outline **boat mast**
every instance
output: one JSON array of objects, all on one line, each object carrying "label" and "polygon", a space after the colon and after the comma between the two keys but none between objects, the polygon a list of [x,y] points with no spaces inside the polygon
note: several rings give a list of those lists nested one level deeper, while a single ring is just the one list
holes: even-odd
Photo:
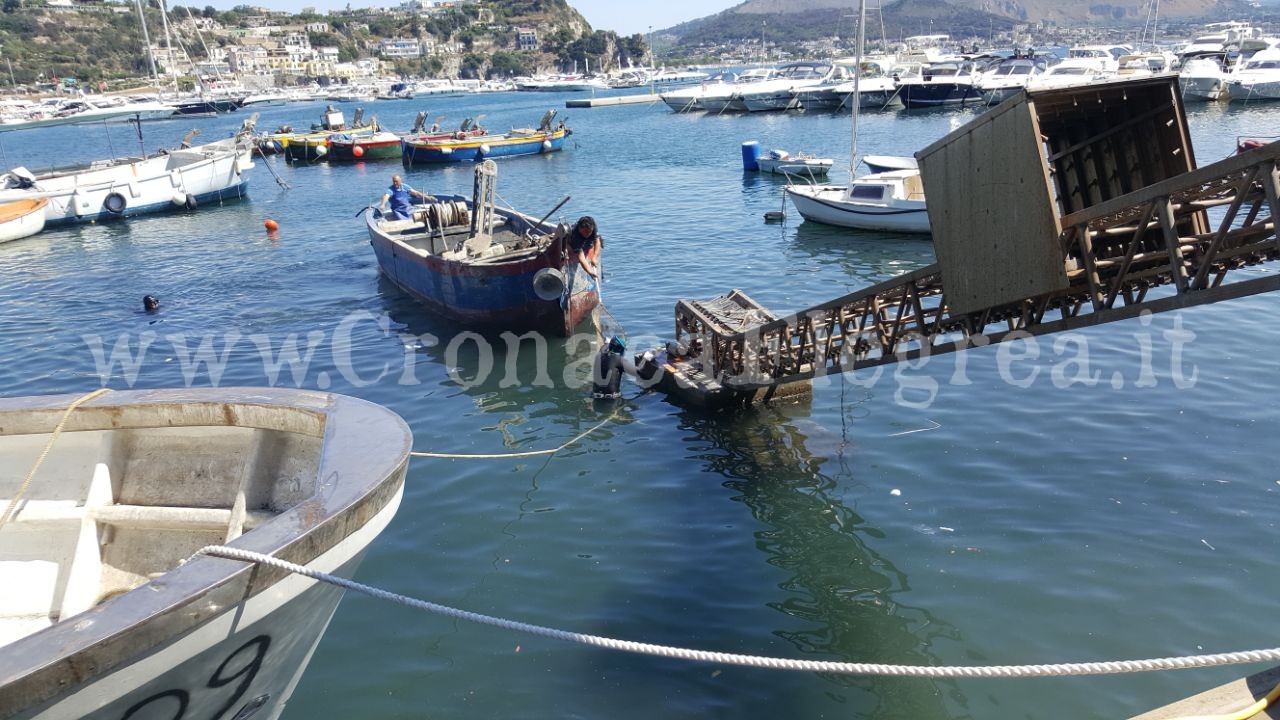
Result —
[{"label": "boat mast", "polygon": [[851,122],[850,182],[851,184],[856,174],[858,148],[857,144],[858,136],[858,125],[860,102],[860,80],[862,72],[861,64],[863,57],[865,38],[865,18],[866,0],[859,0],[858,27],[855,54],[855,71],[853,87]]},{"label": "boat mast", "polygon": [[169,69],[173,79],[175,96],[179,90],[178,84],[177,63],[174,56],[170,30],[167,18],[167,4],[164,0],[160,0],[159,5],[164,29],[166,46],[170,68]]},{"label": "boat mast", "polygon": [[138,10],[143,34],[150,66],[151,74],[158,91],[160,91],[159,84],[159,80],[145,19],[144,9],[141,0],[134,0]]}]

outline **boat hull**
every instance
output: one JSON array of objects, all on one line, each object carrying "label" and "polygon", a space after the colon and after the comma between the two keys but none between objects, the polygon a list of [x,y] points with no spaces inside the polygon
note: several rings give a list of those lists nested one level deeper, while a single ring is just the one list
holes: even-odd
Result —
[{"label": "boat hull", "polygon": [[406,140],[403,144],[402,159],[407,164],[434,164],[478,161],[488,159],[547,153],[562,150],[568,133],[564,128],[549,133],[541,132],[525,137],[513,137],[496,135],[456,140],[430,140],[426,141]]},{"label": "boat hull", "polygon": [[[311,391],[235,388],[114,392],[85,402],[72,415],[74,430],[60,438],[50,459],[63,473],[45,473],[42,495],[31,499],[8,526],[11,580],[17,565],[60,568],[59,598],[40,600],[65,611],[49,625],[0,646],[0,720],[115,720],[128,717],[277,717],[297,684],[340,599],[340,588],[246,563],[203,556],[181,562],[202,546],[222,542],[230,526],[244,531],[227,545],[279,557],[316,570],[350,578],[367,547],[391,521],[401,500],[412,434],[394,413],[361,400]],[[73,397],[0,399],[0,458],[29,457],[30,438],[48,434]],[[89,555],[75,547],[73,561],[56,548],[80,535],[83,522],[96,540]],[[103,565],[138,555],[125,574],[104,574],[94,564],[79,566],[101,554]],[[248,513],[234,509],[237,484],[248,495],[270,494]],[[18,487],[16,475],[0,472],[1,495]],[[127,454],[117,467],[94,460],[119,451]],[[129,576],[131,589],[118,595],[109,588]],[[217,461],[201,455],[209,446],[226,450]],[[169,568],[160,576],[140,573],[154,564]],[[164,551],[143,552],[138,544],[165,545]],[[93,470],[93,480],[81,479],[78,466]]]},{"label": "boat hull", "polygon": [[925,202],[908,201],[895,204],[880,204],[849,202],[844,200],[845,188],[838,186],[803,186],[787,188],[786,193],[799,213],[807,220],[840,227],[880,231],[912,233],[930,233],[930,226]]},{"label": "boat hull", "polygon": [[46,198],[27,200],[21,200],[0,205],[0,243],[23,238],[42,232],[46,223],[45,208],[48,203]]},{"label": "boat hull", "polygon": [[788,160],[763,157],[757,160],[760,171],[774,174],[808,176],[826,176],[833,165],[833,161],[829,159],[817,160],[794,159]]},{"label": "boat hull", "polygon": [[[330,142],[327,157],[331,162],[336,161],[356,162],[361,161],[385,159],[395,159],[401,157],[402,152],[400,139],[394,141],[350,142],[335,140]],[[355,153],[357,147],[362,152],[358,157]]]},{"label": "boat hull", "polygon": [[193,209],[201,204],[239,199],[247,193],[248,181],[244,174],[253,167],[252,146],[246,136],[194,148],[176,150],[167,154],[132,162],[123,162],[105,167],[60,172],[37,177],[33,187],[0,190],[0,203],[46,197],[45,224],[50,227],[68,223],[109,221],[138,215],[182,209]]},{"label": "boat hull", "polygon": [[[554,241],[543,251],[518,262],[484,264],[453,260],[415,250],[379,229],[378,220],[371,211],[366,218],[371,245],[382,273],[403,291],[448,320],[465,325],[507,329],[515,331],[537,331],[567,337],[599,304],[598,289],[572,259],[561,241]],[[566,291],[561,297],[550,300],[540,298],[535,291],[535,275],[549,267],[566,275]],[[441,200],[466,201],[460,197],[446,197]]]},{"label": "boat hull", "polygon": [[981,91],[971,83],[926,82],[924,83],[906,83],[900,86],[899,95],[906,108],[920,108],[952,106],[981,103],[985,101]]}]

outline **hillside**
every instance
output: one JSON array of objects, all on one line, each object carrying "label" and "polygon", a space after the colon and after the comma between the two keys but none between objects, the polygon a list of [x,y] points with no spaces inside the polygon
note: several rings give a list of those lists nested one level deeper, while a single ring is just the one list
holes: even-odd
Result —
[{"label": "hillside", "polygon": [[[323,15],[263,15],[246,4],[222,13],[212,8],[170,6],[169,19],[178,56],[184,51],[196,62],[208,59],[206,44],[219,59],[250,36],[269,43],[290,33],[303,35],[313,47],[336,47],[340,63],[379,56],[381,40],[410,38],[432,49],[412,58],[383,58],[393,72],[406,75],[481,77],[529,74],[540,69],[581,67],[606,68],[621,59],[639,61],[648,51],[643,36],[619,37],[614,32],[593,30],[582,15],[565,0],[484,0],[431,13],[379,8],[349,10]],[[96,86],[101,81],[135,79],[148,75],[150,65],[135,5],[97,2],[60,7],[46,5],[44,0],[4,0],[0,20],[0,47],[12,68],[13,80],[22,85],[70,77]],[[153,46],[164,47],[163,23],[156,0],[143,3]],[[519,49],[516,28],[535,28],[538,41],[535,48]],[[287,80],[300,83],[318,79],[312,74],[294,74]],[[197,22],[205,29],[197,34]]]},{"label": "hillside", "polygon": [[[957,38],[989,38],[1019,26],[1070,28],[1140,26],[1148,19],[1151,0],[1122,0],[1079,2],[1051,0],[885,0],[881,10],[875,0],[869,0],[868,37],[879,37],[881,25],[887,38],[895,38],[938,32]],[[693,53],[710,46],[755,41],[777,45],[842,37],[853,33],[852,15],[856,10],[857,0],[749,0],[724,11],[658,32],[674,44],[673,53]],[[1242,0],[1162,0],[1158,8],[1161,24],[1202,20],[1252,19],[1258,22],[1258,11]],[[1272,9],[1280,3],[1273,0]]]},{"label": "hillside", "polygon": [[[1036,23],[1048,20],[1057,23],[1080,22],[1091,23],[1130,20],[1140,22],[1147,17],[1151,0],[1121,0],[1081,2],[1064,2],[1060,0],[947,0],[953,6],[1022,22]],[[742,14],[756,14],[803,13],[816,10],[841,9],[847,14],[858,5],[854,0],[749,0],[727,11]],[[1197,18],[1211,15],[1221,0],[1161,0],[1159,7],[1160,16],[1168,18]],[[915,12],[915,8],[909,7],[920,3],[911,0],[901,0],[895,3],[883,2],[884,12]],[[868,12],[873,12],[878,6],[877,0],[870,0]]]}]

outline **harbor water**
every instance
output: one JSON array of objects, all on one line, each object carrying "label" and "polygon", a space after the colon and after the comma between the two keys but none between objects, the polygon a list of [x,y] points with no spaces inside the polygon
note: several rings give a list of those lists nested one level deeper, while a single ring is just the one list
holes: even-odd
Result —
[{"label": "harbor water", "polygon": [[[379,276],[359,211],[382,196],[394,172],[419,191],[471,194],[472,165],[402,168],[397,162],[293,165],[258,158],[247,198],[174,214],[58,229],[0,246],[0,394],[82,393],[97,388],[268,385],[330,389],[388,405],[413,426],[416,450],[452,454],[495,454],[554,448],[607,419],[605,426],[557,455],[502,459],[413,459],[399,516],[369,549],[356,579],[403,594],[512,620],[644,642],[785,658],[929,665],[1061,663],[1175,656],[1278,646],[1269,624],[1280,585],[1279,474],[1270,459],[1280,414],[1270,400],[1276,388],[1279,298],[1265,295],[817,381],[811,399],[715,417],[629,387],[619,409],[595,407],[581,384],[589,371],[589,337],[523,342],[442,322]],[[1256,666],[1084,678],[925,680],[768,671],[623,654],[451,620],[347,594],[284,713],[284,718],[875,718],[880,719],[1125,717],[1260,669]],[[834,182],[848,178],[848,116],[675,114],[659,105],[567,111],[573,134],[562,153],[500,160],[496,193],[509,205],[539,217],[570,195],[557,217],[595,216],[605,240],[604,304],[634,350],[671,338],[673,306],[678,297],[710,298],[737,287],[777,313],[798,310],[933,262],[933,247],[925,238],[850,231],[803,223],[789,206],[784,224],[764,224],[763,213],[780,209],[783,180],[741,171],[741,142],[837,158]],[[477,114],[490,129],[528,126],[573,95],[508,93],[366,104],[388,130],[406,131],[420,109],[450,127]],[[140,140],[130,125],[62,127],[0,134],[3,165],[33,169],[137,152]],[[970,110],[869,112],[860,118],[862,153],[909,155],[976,116]],[[1202,166],[1233,153],[1237,135],[1270,135],[1280,120],[1280,104],[1191,106],[1195,155]],[[228,135],[248,113],[143,124],[143,147],[174,146],[194,126],[203,142]],[[318,122],[323,102],[263,109],[259,129]],[[161,298],[159,314],[141,312],[146,293]]]}]

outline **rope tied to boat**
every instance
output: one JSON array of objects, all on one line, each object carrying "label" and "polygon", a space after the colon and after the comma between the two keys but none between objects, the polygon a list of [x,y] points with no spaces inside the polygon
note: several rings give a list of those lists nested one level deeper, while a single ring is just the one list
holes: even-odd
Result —
[{"label": "rope tied to boat", "polygon": [[11,518],[21,499],[31,484],[35,475],[47,457],[73,412],[83,404],[109,392],[110,388],[100,388],[75,399],[66,409],[51,433],[49,439],[4,512],[0,517],[0,530],[4,527]]},{"label": "rope tied to boat", "polygon": [[1280,661],[1280,648],[1177,657],[1095,662],[1019,665],[958,666],[929,666],[812,660],[759,656],[686,648],[619,639],[546,627],[469,611],[401,595],[326,573],[260,553],[219,545],[210,545],[196,552],[191,559],[202,555],[264,565],[307,577],[382,600],[452,618],[600,648],[682,660],[767,669],[850,675],[885,676],[924,678],[1015,678],[1101,675],[1212,667],[1226,665]]},{"label": "rope tied to boat", "polygon": [[508,453],[472,454],[441,453],[418,451],[412,451],[408,454],[413,457],[458,459],[493,459],[530,457],[546,455],[553,455],[584,439],[615,419],[617,414],[616,410],[599,423],[557,447],[552,449],[513,452]]}]

